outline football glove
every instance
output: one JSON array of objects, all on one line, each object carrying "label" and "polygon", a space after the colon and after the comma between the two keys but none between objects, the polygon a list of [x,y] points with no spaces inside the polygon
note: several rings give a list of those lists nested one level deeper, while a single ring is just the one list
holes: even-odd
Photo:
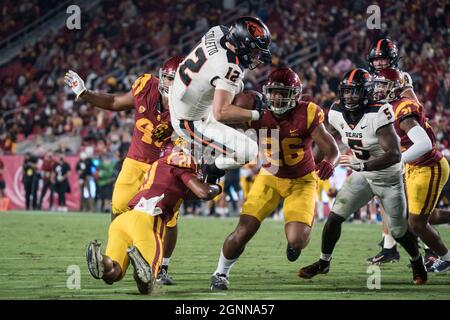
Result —
[{"label": "football glove", "polygon": [[72,89],[72,90],[76,95],[76,99],[78,99],[86,90],[86,88],[84,82],[80,76],[75,72],[71,70],[69,70],[65,75],[64,79],[65,83],[68,87]]},{"label": "football glove", "polygon": [[355,171],[362,171],[366,170],[366,166],[364,162],[360,161],[356,158],[354,156],[348,155],[342,155],[339,162],[340,165],[345,168],[349,168]]},{"label": "football glove", "polygon": [[264,111],[267,110],[268,104],[268,102],[266,96],[261,94],[257,94],[255,95],[254,96],[254,104],[253,109],[257,111],[259,114],[259,118],[260,120],[263,116]]},{"label": "football glove", "polygon": [[326,180],[330,178],[333,174],[335,165],[329,161],[325,160],[322,160],[316,167],[316,171],[318,171],[318,175],[321,180]]},{"label": "football glove", "polygon": [[153,141],[160,142],[164,141],[167,138],[172,134],[171,126],[166,122],[162,122],[156,126],[152,132],[152,136],[151,137]]}]

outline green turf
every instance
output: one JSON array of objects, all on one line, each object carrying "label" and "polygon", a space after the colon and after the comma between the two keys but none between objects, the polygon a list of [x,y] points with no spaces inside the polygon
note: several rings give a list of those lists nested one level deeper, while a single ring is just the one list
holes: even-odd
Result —
[{"label": "green turf", "polygon": [[[129,271],[122,281],[111,286],[90,277],[85,261],[85,247],[91,239],[100,239],[105,245],[110,215],[103,214],[26,212],[0,213],[1,242],[0,277],[0,299],[195,299],[428,299],[450,299],[450,274],[431,274],[428,285],[419,287],[412,285],[406,253],[402,250],[400,263],[381,267],[381,290],[368,290],[365,258],[376,253],[381,230],[380,225],[361,225],[346,223],[343,228],[342,237],[335,252],[331,270],[328,275],[321,275],[311,280],[299,279],[296,274],[299,268],[314,261],[318,255],[323,224],[315,224],[311,242],[297,262],[289,263],[285,256],[285,241],[283,223],[279,221],[267,220],[232,270],[230,281],[230,290],[225,292],[209,292],[209,277],[215,269],[221,246],[226,235],[233,230],[238,219],[194,218],[181,218],[179,225],[179,237],[178,244],[170,265],[170,272],[177,284],[170,287],[157,288],[152,296],[139,296]],[[68,276],[66,272],[69,265],[78,265],[81,270],[81,290],[69,290],[66,285]],[[445,241],[450,244],[450,228],[440,227],[440,231]]]}]

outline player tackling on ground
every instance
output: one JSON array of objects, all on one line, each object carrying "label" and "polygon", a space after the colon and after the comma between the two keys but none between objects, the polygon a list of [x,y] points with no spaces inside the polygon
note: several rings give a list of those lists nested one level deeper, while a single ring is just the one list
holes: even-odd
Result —
[{"label": "player tackling on ground", "polygon": [[191,193],[203,200],[211,200],[221,192],[221,188],[217,185],[209,185],[200,181],[197,175],[197,162],[178,148],[172,150],[170,141],[164,152],[164,156],[157,161],[152,163],[140,191],[131,199],[128,205],[130,210],[117,216],[110,225],[108,235],[108,244],[104,256],[101,252],[100,243],[96,240],[90,242],[86,253],[86,257],[89,271],[94,278],[103,280],[108,284],[119,282],[124,276],[131,260],[134,270],[134,276],[139,292],[143,294],[148,294],[152,291],[154,282],[162,260],[162,242],[165,226],[173,217],[186,197]]},{"label": "player tackling on ground", "polygon": [[269,49],[271,38],[269,31],[265,25],[260,19],[253,17],[241,17],[234,22],[230,28],[223,26],[216,26],[210,29],[182,63],[176,73],[173,86],[169,93],[171,119],[172,125],[176,133],[188,141],[194,141],[205,150],[214,150],[216,159],[205,167],[207,181],[213,182],[224,174],[224,170],[236,168],[252,161],[257,157],[258,149],[257,143],[241,133],[223,123],[242,123],[252,120],[259,120],[262,109],[262,102],[257,99],[255,105],[255,110],[247,110],[232,104],[234,96],[243,89],[243,78],[248,69],[253,69],[263,64],[271,64],[271,55]]},{"label": "player tackling on ground", "polygon": [[369,103],[373,84],[369,73],[363,69],[353,69],[346,74],[339,87],[339,101],[332,106],[328,115],[330,124],[342,136],[342,142],[352,149],[354,156],[343,155],[340,160],[340,165],[354,170],[338,193],[329,217],[323,229],[320,260],[301,269],[298,276],[305,278],[311,278],[318,274],[328,273],[334,248],[340,237],[342,223],[353,213],[368,202],[375,195],[379,197],[387,215],[391,234],[405,249],[410,254],[414,284],[424,284],[427,280],[427,274],[419,250],[415,235],[408,229],[406,203],[402,173],[401,153],[398,138],[393,127],[394,117],[391,105],[387,104]]},{"label": "player tackling on ground", "polygon": [[[176,70],[183,59],[181,56],[175,56],[165,61],[159,72],[159,78],[149,74],[144,74],[134,82],[130,91],[123,94],[111,94],[91,91],[86,88],[81,77],[72,70],[66,73],[65,82],[74,92],[77,96],[99,108],[116,112],[135,109],[134,119],[135,123],[131,145],[115,184],[112,199],[112,220],[118,215],[129,210],[128,203],[139,190],[144,180],[146,173],[153,162],[159,159],[161,146],[165,140],[169,140],[173,130],[170,123],[168,100],[168,91],[173,82]],[[158,281],[163,284],[169,284],[173,283],[167,272],[168,262],[175,247],[177,235],[177,225],[178,211],[168,223],[164,241],[164,259]]]},{"label": "player tackling on ground", "polygon": [[[317,185],[316,169],[320,178],[326,180],[333,174],[334,164],[338,157],[339,152],[335,140],[326,130],[323,124],[324,114],[320,107],[314,103],[301,100],[302,85],[298,75],[290,69],[282,68],[274,71],[270,74],[267,82],[263,89],[269,103],[269,110],[264,112],[262,118],[251,123],[251,128],[258,130],[263,128],[268,129],[267,137],[259,135],[260,142],[264,147],[263,167],[257,176],[253,185],[243,206],[239,222],[235,230],[226,238],[221,251],[216,271],[212,275],[210,289],[215,290],[228,290],[228,277],[231,268],[243,252],[246,245],[256,233],[264,219],[268,217],[283,199],[283,209],[285,220],[285,233],[288,244],[286,252],[288,260],[292,262],[298,258],[302,250],[309,243],[312,224],[313,224]],[[314,161],[312,150],[312,142],[317,144],[324,157],[317,167]]]}]

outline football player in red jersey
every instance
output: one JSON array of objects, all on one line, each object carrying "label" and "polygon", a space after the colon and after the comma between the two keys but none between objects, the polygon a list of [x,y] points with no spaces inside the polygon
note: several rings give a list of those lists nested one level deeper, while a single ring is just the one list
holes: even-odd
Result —
[{"label": "football player in red jersey", "polygon": [[[153,162],[159,159],[161,147],[164,141],[169,140],[173,131],[170,121],[168,98],[169,87],[173,84],[176,70],[184,58],[180,56],[175,56],[165,61],[159,72],[159,79],[151,74],[144,74],[135,81],[130,91],[124,94],[117,94],[99,93],[86,89],[84,82],[78,74],[71,70],[65,74],[65,82],[74,92],[77,96],[99,108],[112,111],[122,111],[135,109],[135,125],[131,144],[119,175],[115,183],[112,199],[112,219],[123,212],[128,211],[128,202],[138,191],[144,180],[146,173]],[[175,246],[177,235],[177,213],[167,225],[168,229],[164,241],[164,255],[166,266],[166,270],[161,270],[167,282],[172,282],[167,274],[167,268],[168,262]]]},{"label": "football player in red jersey", "polygon": [[[327,179],[332,175],[339,152],[335,141],[323,126],[324,114],[320,107],[314,103],[301,100],[302,86],[299,76],[292,70],[288,68],[280,68],[271,73],[263,90],[269,102],[269,110],[265,111],[260,119],[250,123],[250,127],[259,131],[260,144],[264,146],[263,166],[254,183],[243,206],[239,222],[236,228],[225,240],[220,256],[217,268],[211,279],[211,290],[226,290],[228,286],[228,277],[230,269],[244,250],[246,245],[256,233],[264,219],[269,216],[284,198],[283,208],[285,220],[285,232],[288,244],[286,253],[289,261],[295,261],[309,242],[311,229],[313,223],[318,175],[322,179]],[[324,154],[324,159],[316,166],[313,156],[312,146],[313,141]],[[268,129],[267,136],[263,133],[264,129]]]},{"label": "football player in red jersey", "polygon": [[395,117],[395,129],[400,139],[402,150],[402,161],[406,167],[405,177],[409,215],[408,216],[409,223],[415,233],[421,238],[424,243],[440,257],[427,269],[434,272],[442,272],[450,270],[450,252],[435,229],[429,223],[430,217],[437,203],[439,195],[448,179],[449,175],[449,167],[448,163],[436,146],[436,139],[433,129],[428,123],[422,106],[414,100],[401,96],[402,89],[401,85],[402,75],[399,70],[392,68],[387,68],[378,72],[374,80],[374,99],[386,101],[392,105]]},{"label": "football player in red jersey", "polygon": [[172,143],[169,142],[162,158],[152,163],[140,190],[130,201],[128,205],[130,210],[118,216],[110,225],[108,235],[108,243],[105,254],[101,253],[100,243],[96,240],[90,242],[86,254],[88,268],[92,276],[97,279],[103,279],[106,283],[110,284],[122,280],[131,261],[134,269],[134,276],[139,292],[143,294],[151,293],[156,276],[162,261],[162,242],[165,226],[173,217],[190,191],[199,198],[205,200],[211,200],[221,192],[221,187],[217,185],[209,185],[201,181],[198,176],[198,166],[195,160],[179,148],[171,149]]}]

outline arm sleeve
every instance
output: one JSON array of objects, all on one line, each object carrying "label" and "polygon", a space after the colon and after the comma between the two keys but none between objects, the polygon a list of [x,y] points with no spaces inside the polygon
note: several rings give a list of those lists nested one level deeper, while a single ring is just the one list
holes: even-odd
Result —
[{"label": "arm sleeve", "polygon": [[407,132],[408,137],[414,144],[406,150],[406,151],[402,153],[402,162],[407,163],[411,162],[417,159],[432,149],[432,143],[425,130],[420,126],[416,125]]}]

